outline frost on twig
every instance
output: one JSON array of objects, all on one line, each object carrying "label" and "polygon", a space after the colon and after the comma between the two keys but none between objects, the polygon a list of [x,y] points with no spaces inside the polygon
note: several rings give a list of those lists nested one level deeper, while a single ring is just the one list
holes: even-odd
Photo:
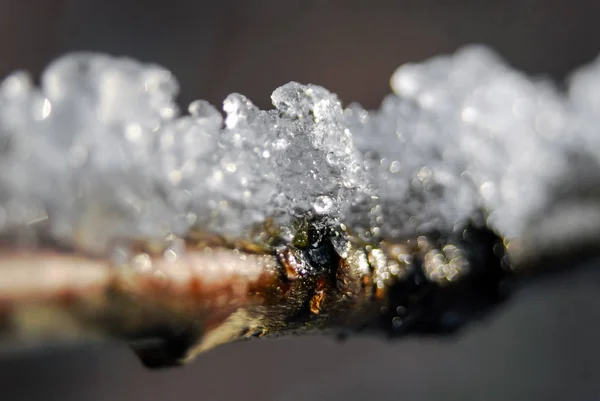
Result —
[{"label": "frost on twig", "polygon": [[7,77],[0,85],[0,234],[3,246],[0,269],[1,331],[20,338],[48,331],[63,337],[75,333],[115,337],[133,342],[148,364],[179,363],[212,346],[241,338],[318,330],[383,330],[392,335],[453,331],[505,298],[506,281],[561,256],[576,257],[596,248],[600,234],[600,213],[596,193],[600,177],[597,117],[600,107],[600,65],[597,61],[573,74],[566,95],[546,80],[532,79],[510,68],[486,47],[467,47],[452,55],[400,67],[390,79],[393,91],[376,111],[367,111],[355,104],[344,107],[337,97],[320,86],[289,83],[272,92],[273,110],[259,110],[245,97],[235,93],[224,99],[223,114],[202,99],[191,104],[187,113],[179,112],[174,100],[179,85],[166,68],[98,54],[71,54],[52,63],[43,74],[39,89],[23,71]]}]

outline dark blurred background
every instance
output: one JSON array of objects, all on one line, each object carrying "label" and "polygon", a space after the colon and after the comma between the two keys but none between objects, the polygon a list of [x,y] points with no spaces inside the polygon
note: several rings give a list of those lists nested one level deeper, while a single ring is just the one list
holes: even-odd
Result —
[{"label": "dark blurred background", "polygon": [[[344,102],[357,101],[370,108],[376,107],[388,90],[389,75],[402,63],[416,61],[474,42],[489,44],[518,69],[562,79],[573,68],[594,58],[600,52],[600,0],[568,0],[494,1],[470,0],[374,1],[293,0],[167,1],[143,0],[0,0],[0,77],[16,69],[27,69],[37,74],[57,55],[76,50],[101,51],[159,63],[172,70],[181,82],[183,104],[200,97],[219,105],[229,92],[242,92],[262,107],[268,107],[271,90],[290,80],[322,85],[339,95]],[[256,341],[231,345],[210,352],[186,368],[157,372],[145,371],[126,347],[110,346],[69,347],[0,355],[0,400],[208,400],[346,400],[600,400],[600,278],[593,268],[532,287],[489,319],[471,327],[458,338],[442,340],[409,340],[393,343],[375,339],[352,339],[343,343],[324,337]]]}]

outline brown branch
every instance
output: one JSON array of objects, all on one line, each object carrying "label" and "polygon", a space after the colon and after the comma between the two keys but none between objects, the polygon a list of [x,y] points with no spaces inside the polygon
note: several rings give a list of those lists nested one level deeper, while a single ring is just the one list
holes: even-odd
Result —
[{"label": "brown branch", "polygon": [[123,264],[66,252],[36,250],[28,252],[4,251],[0,257],[0,332],[5,340],[32,343],[56,340],[110,338],[129,342],[147,366],[156,367],[186,363],[199,353],[224,343],[256,337],[317,332],[382,332],[392,336],[452,332],[504,299],[503,283],[513,275],[503,264],[503,246],[497,237],[486,231],[467,229],[455,239],[437,235],[423,236],[396,244],[366,244],[354,239],[337,227],[314,223],[307,232],[306,240],[299,244],[281,244],[264,247],[194,239],[187,239],[185,250],[177,254],[171,250],[158,254],[146,253],[141,247]]}]

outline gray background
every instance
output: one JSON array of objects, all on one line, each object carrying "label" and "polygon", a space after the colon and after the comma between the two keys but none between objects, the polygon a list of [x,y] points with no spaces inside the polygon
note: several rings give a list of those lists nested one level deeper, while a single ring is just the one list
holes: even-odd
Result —
[{"label": "gray background", "polygon": [[[560,80],[574,67],[590,60],[600,51],[600,2],[583,0],[491,1],[472,0],[374,1],[330,1],[324,0],[270,1],[38,0],[0,0],[0,76],[21,68],[37,73],[55,56],[72,50],[98,50],[164,64],[181,80],[183,104],[200,97],[217,104],[230,92],[242,92],[262,107],[268,107],[271,90],[290,80],[320,84],[339,94],[343,101],[358,101],[367,107],[376,107],[387,92],[389,76],[398,65],[455,49],[462,44],[477,42],[491,45],[515,66],[533,74],[546,74]],[[343,343],[322,337],[256,341],[225,346],[207,354],[186,368],[148,373],[124,346],[78,346],[0,355],[0,400],[282,400],[289,401],[312,400],[600,400],[600,310],[599,275],[591,269],[534,286],[486,321],[477,324],[458,337],[444,340],[410,340],[392,343],[376,339],[355,338]]]}]

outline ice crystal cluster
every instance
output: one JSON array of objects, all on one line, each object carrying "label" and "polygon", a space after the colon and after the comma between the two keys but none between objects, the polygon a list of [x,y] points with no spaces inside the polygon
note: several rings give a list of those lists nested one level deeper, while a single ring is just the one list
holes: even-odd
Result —
[{"label": "ice crystal cluster", "polygon": [[573,160],[587,160],[586,169],[600,176],[600,135],[596,135],[600,105],[600,60],[572,75],[565,94],[548,82],[532,79],[512,69],[485,47],[470,46],[450,56],[439,56],[423,63],[402,66],[391,76],[392,93],[376,111],[366,111],[354,103],[345,108],[336,96],[322,87],[291,82],[272,92],[273,110],[260,110],[241,94],[228,95],[223,104],[223,114],[203,100],[192,102],[187,112],[181,112],[174,101],[179,86],[169,71],[161,67],[98,54],[73,54],[60,58],[46,69],[37,88],[27,74],[19,71],[5,78],[0,88],[0,231],[44,230],[62,242],[96,253],[106,252],[116,242],[138,239],[158,240],[197,229],[233,237],[244,237],[251,228],[271,217],[285,238],[294,236],[293,220],[311,214],[343,223],[359,235],[392,239],[434,230],[456,230],[470,222],[488,226],[504,237],[519,237],[532,217],[544,209],[559,187],[573,180]]}]

